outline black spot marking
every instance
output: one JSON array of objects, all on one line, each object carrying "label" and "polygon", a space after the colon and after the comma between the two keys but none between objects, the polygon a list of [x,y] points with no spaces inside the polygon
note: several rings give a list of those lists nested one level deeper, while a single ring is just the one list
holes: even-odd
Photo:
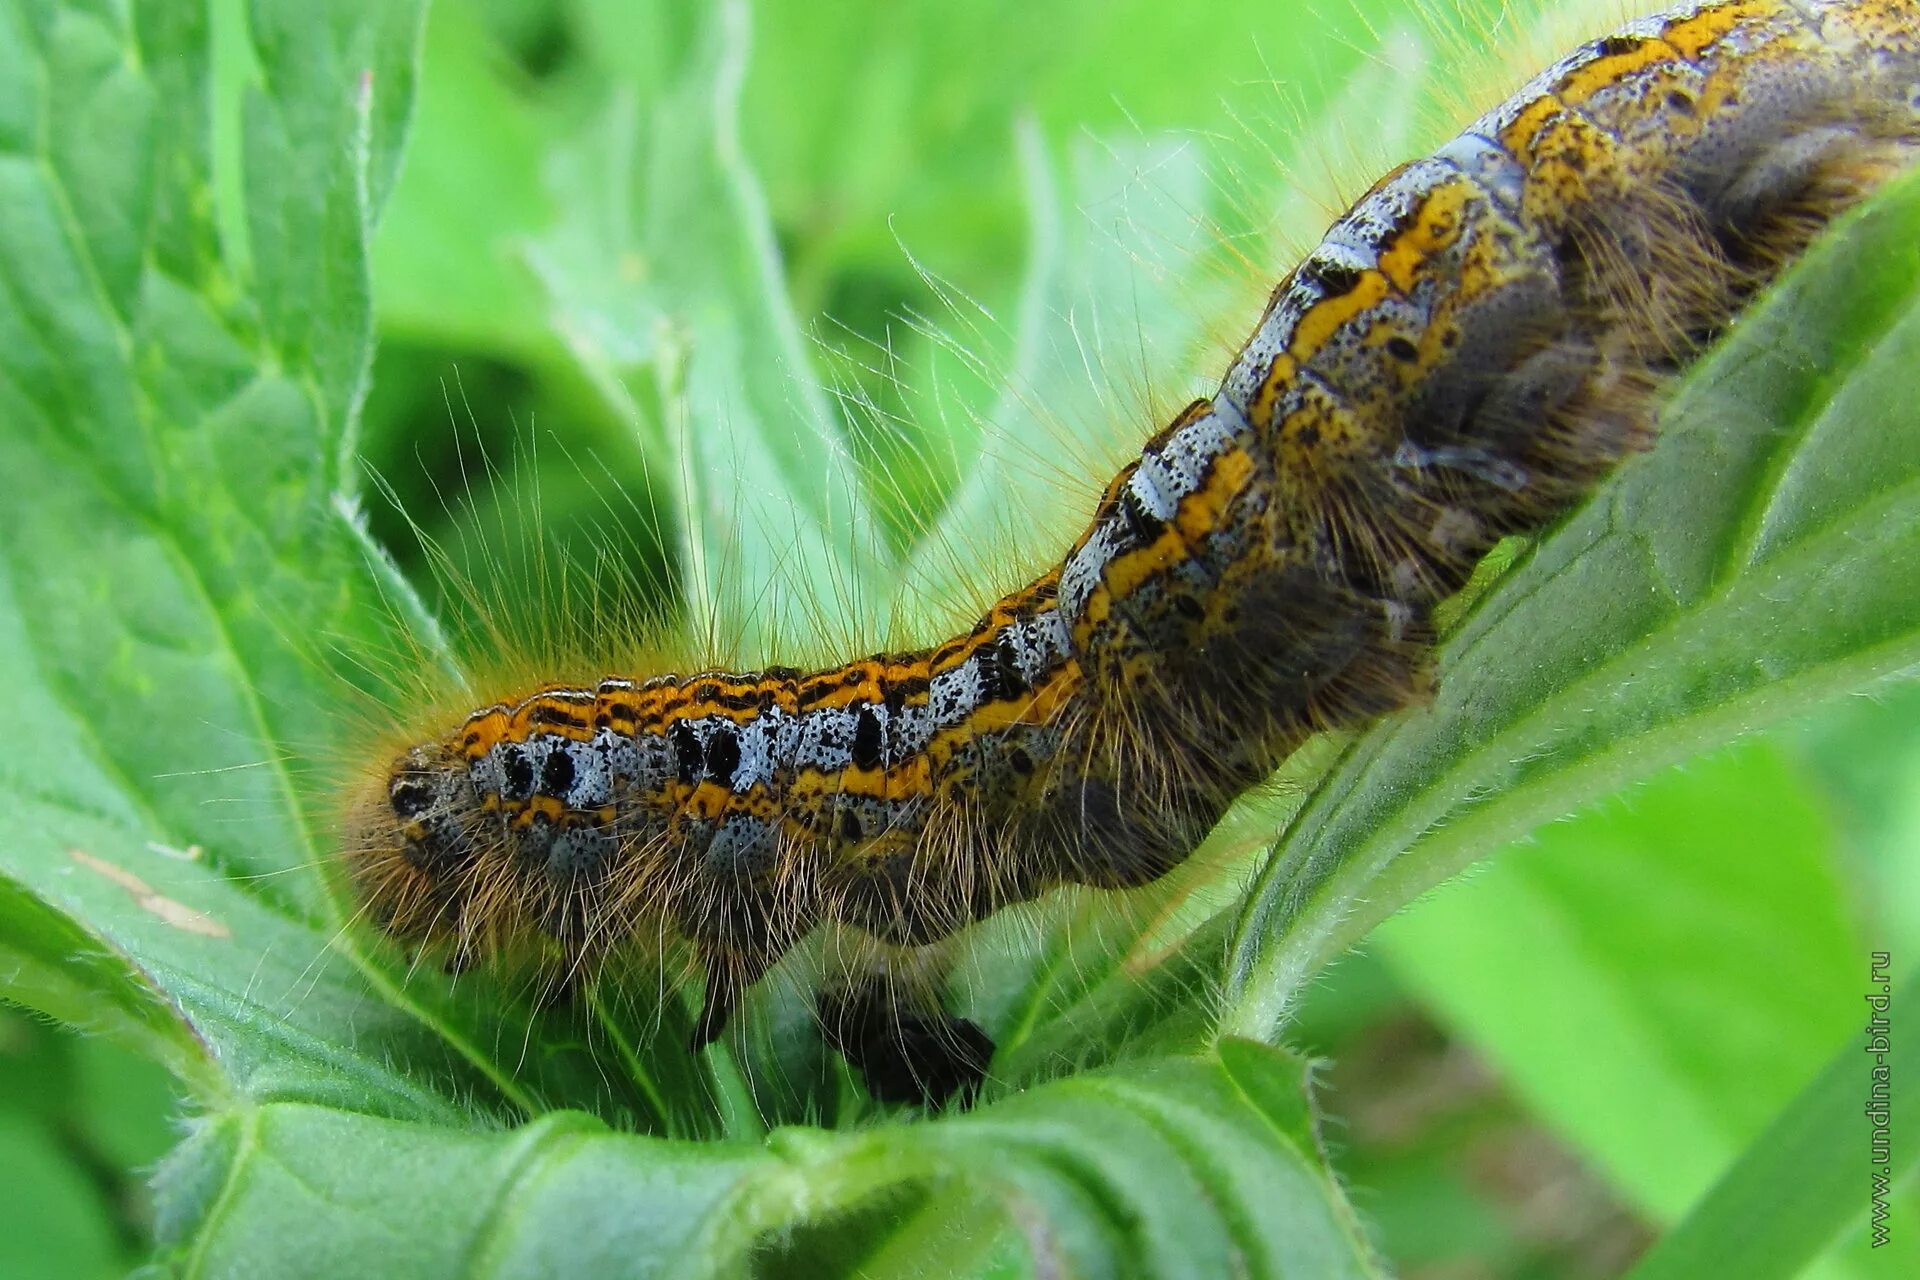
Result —
[{"label": "black spot marking", "polygon": [[837,688],[841,682],[839,677],[830,673],[825,673],[800,685],[797,690],[797,709],[803,713]]},{"label": "black spot marking", "polygon": [[739,712],[745,712],[763,709],[771,703],[771,694],[754,688],[744,691],[724,694],[717,691],[707,699],[724,710]]},{"label": "black spot marking", "polygon": [[714,729],[710,735],[706,746],[705,759],[706,776],[713,782],[730,786],[741,759],[740,743],[737,732],[731,726]]},{"label": "black spot marking", "polygon": [[1031,774],[1034,770],[1035,764],[1030,754],[1023,748],[1015,747],[1010,752],[1008,758],[1009,765],[1017,773],[1024,775]]},{"label": "black spot marking", "polygon": [[883,726],[871,706],[863,705],[858,712],[851,750],[851,760],[856,767],[868,770],[880,768],[883,762],[884,739]]},{"label": "black spot marking", "polygon": [[499,748],[502,780],[502,799],[512,802],[524,801],[532,794],[534,785],[534,772],[532,763],[523,747],[517,744],[508,744]]},{"label": "black spot marking", "polygon": [[535,726],[562,726],[576,729],[585,727],[585,720],[577,714],[562,707],[543,703],[532,707],[528,717],[529,724]]},{"label": "black spot marking", "polygon": [[1638,37],[1616,34],[1607,37],[1597,42],[1597,50],[1600,56],[1609,58],[1623,56],[1640,48],[1644,41]]},{"label": "black spot marking", "polygon": [[572,786],[575,776],[575,766],[571,754],[563,745],[555,744],[543,763],[540,781],[542,795],[564,798]]},{"label": "black spot marking", "polygon": [[411,820],[419,817],[432,807],[434,796],[433,790],[427,779],[416,775],[403,775],[392,780],[389,790],[390,803],[396,816],[403,820]]},{"label": "black spot marking", "polygon": [[1318,282],[1327,297],[1340,297],[1352,291],[1358,284],[1362,275],[1361,269],[1348,264],[1310,260],[1303,267],[1310,280]]},{"label": "black spot marking", "polygon": [[984,701],[1000,701],[1020,697],[1029,691],[1030,687],[1020,667],[1015,646],[1010,636],[1004,636],[998,641],[981,649],[977,655]]},{"label": "black spot marking", "polygon": [[1412,362],[1418,359],[1419,353],[1417,345],[1405,337],[1396,335],[1386,342],[1385,347],[1389,355],[1402,362]]},{"label": "black spot marking", "polygon": [[1693,97],[1685,92],[1677,89],[1669,92],[1666,97],[1665,101],[1668,108],[1677,114],[1692,115],[1696,105]]},{"label": "black spot marking", "polygon": [[1139,545],[1146,545],[1156,540],[1165,529],[1165,522],[1146,509],[1129,485],[1121,489],[1118,504],[1119,513],[1135,543]]},{"label": "black spot marking", "polygon": [[847,841],[856,842],[864,839],[864,827],[857,810],[849,808],[841,811],[840,821],[842,837]]},{"label": "black spot marking", "polygon": [[692,785],[698,782],[704,772],[705,756],[697,734],[686,722],[680,721],[675,723],[669,731],[668,737],[675,753],[678,780],[685,785]]}]

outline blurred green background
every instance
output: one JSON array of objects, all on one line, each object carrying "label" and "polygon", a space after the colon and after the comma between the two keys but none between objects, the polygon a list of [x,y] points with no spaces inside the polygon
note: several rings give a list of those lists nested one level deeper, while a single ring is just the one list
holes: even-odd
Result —
[{"label": "blurred green background", "polygon": [[[1395,919],[1315,990],[1294,1039],[1330,1061],[1323,1078],[1336,1160],[1386,1254],[1406,1277],[1616,1276],[1862,1022],[1869,950],[1891,951],[1899,975],[1920,952],[1920,689],[1905,684],[1721,751],[1557,824]],[[1198,240],[1161,259],[1129,249],[1140,278],[1118,282],[1141,309],[1057,319],[1157,331],[1167,298],[1186,312],[1140,370],[1156,403],[1213,374],[1295,237],[1324,218],[1329,168],[1363,180],[1379,149],[1435,134],[1463,89],[1448,51],[1399,0],[1343,0],[1308,18],[1267,4],[1047,3],[757,0],[739,124],[744,165],[764,194],[796,315],[818,339],[815,374],[844,408],[854,459],[879,496],[882,540],[898,555],[961,483],[1013,369],[1027,370],[1014,322],[1044,249],[1037,186],[1051,181],[1065,236],[1100,244],[1127,207],[1089,198],[1076,174],[1106,158],[1149,194],[1173,188]],[[403,561],[420,553],[400,508],[442,544],[486,553],[501,524],[490,494],[540,493],[542,556],[613,543],[647,590],[675,591],[673,536],[650,482],[664,456],[636,333],[593,331],[557,285],[569,254],[642,239],[624,185],[593,168],[594,139],[626,121],[693,28],[613,0],[447,0],[432,10],[415,132],[375,252],[381,347],[365,417],[362,453],[398,500],[368,502],[377,530]],[[147,1220],[142,1178],[181,1132],[160,1070],[100,1041],[0,1008],[0,1277],[117,1275],[138,1261]],[[1843,1241],[1817,1270],[1831,1276],[1920,1275],[1920,1210],[1908,1185],[1890,1249]],[[1365,98],[1360,117],[1336,113],[1415,46],[1425,97]],[[453,501],[475,443],[522,477]],[[1134,439],[1141,387],[1089,387]],[[565,442],[529,456],[515,445],[529,431]]]}]

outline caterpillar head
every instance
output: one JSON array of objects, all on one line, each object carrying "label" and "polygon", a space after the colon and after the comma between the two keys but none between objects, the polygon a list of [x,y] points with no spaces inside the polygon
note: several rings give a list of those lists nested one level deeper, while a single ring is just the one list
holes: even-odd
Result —
[{"label": "caterpillar head", "polygon": [[458,923],[480,853],[469,820],[480,804],[463,762],[444,746],[429,744],[407,748],[351,802],[343,826],[343,848],[355,890],[381,929],[403,940],[422,941],[450,935]]}]

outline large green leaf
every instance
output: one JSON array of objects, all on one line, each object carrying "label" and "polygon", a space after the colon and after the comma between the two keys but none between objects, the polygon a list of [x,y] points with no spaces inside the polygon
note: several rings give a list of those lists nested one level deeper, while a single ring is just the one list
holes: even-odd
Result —
[{"label": "large green leaf", "polygon": [[[346,1019],[392,1020],[323,940],[331,907],[312,868],[320,847],[296,798],[286,744],[311,737],[327,678],[293,636],[365,633],[371,598],[361,550],[336,501],[369,344],[364,249],[371,199],[389,183],[410,95],[417,8],[386,5],[375,19],[344,6],[200,10],[162,3],[133,9],[13,2],[0,11],[0,111],[9,144],[0,171],[0,415],[0,489],[9,518],[0,541],[0,634],[11,723],[34,726],[32,752],[9,752],[0,772],[11,818],[4,870],[24,895],[13,919],[39,918],[10,936],[39,955],[15,996],[68,1014],[77,987],[179,1046],[150,1008],[156,990],[186,1021],[230,1088],[258,1074],[340,1095],[343,1079],[324,1065]],[[213,165],[211,52],[243,40],[259,70],[237,97],[224,170]],[[417,1111],[421,1090],[373,1056],[355,1098]],[[52,964],[61,933],[93,935],[80,963]],[[238,216],[215,228],[221,188],[234,191]]]},{"label": "large green leaf", "polygon": [[[234,1109],[203,1125],[163,1177],[188,1274],[207,1277],[255,1275],[266,1257],[284,1277],[362,1274],[371,1264],[392,1275],[657,1276],[813,1275],[850,1260],[869,1278],[977,1274],[1013,1259],[1022,1272],[1092,1276],[1375,1276],[1354,1219],[1326,1171],[1305,1089],[1307,1063],[1263,1046],[1229,1041],[1211,1062],[1174,1062],[1126,1076],[1085,1076],[941,1122],[841,1135],[777,1129],[761,1144],[672,1142],[612,1133],[582,1113],[555,1112],[510,1133],[471,1132],[282,1102]],[[807,1231],[874,1210],[865,1232],[893,1242],[883,1259]],[[912,1218],[928,1196],[967,1207],[969,1230],[956,1238]]]}]

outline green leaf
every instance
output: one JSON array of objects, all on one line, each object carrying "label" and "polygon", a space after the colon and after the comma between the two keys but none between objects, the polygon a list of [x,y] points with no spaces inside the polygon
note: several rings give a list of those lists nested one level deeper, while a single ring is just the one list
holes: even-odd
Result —
[{"label": "green leaf", "polygon": [[1511,849],[1482,874],[1448,886],[1374,935],[1395,976],[1451,1027],[1466,1034],[1532,1108],[1591,1157],[1642,1210],[1660,1222],[1678,1218],[1827,1054],[1836,1038],[1857,1023],[1862,955],[1818,800],[1772,744],[1756,740],[1698,761],[1536,834],[1531,846]]},{"label": "green leaf", "polygon": [[[1863,983],[1863,994],[1890,1002],[1876,1009],[1886,1021],[1877,1041],[1865,1015],[1826,1065],[1786,1107],[1702,1202],[1632,1270],[1629,1280],[1665,1280],[1709,1274],[1734,1274],[1759,1280],[1797,1275],[1846,1225],[1872,1212],[1873,1177],[1885,1176],[1887,1196],[1920,1160],[1920,1100],[1906,1083],[1920,1073],[1920,1039],[1896,1029],[1900,1012],[1920,1005],[1920,981],[1910,978],[1896,991]],[[1874,1081],[1882,1069],[1879,1119],[1884,1121],[1885,1152],[1876,1150],[1870,1112],[1875,1111]]]},{"label": "green leaf", "polygon": [[128,1260],[116,1235],[109,1208],[59,1141],[59,1136],[10,1108],[0,1107],[0,1159],[8,1171],[9,1194],[0,1201],[0,1271],[11,1276],[107,1277],[124,1274]]},{"label": "green leaf", "polygon": [[173,1119],[172,1082],[164,1068],[105,1041],[0,1005],[0,1162],[8,1171],[8,1194],[0,1204],[0,1275],[31,1277],[124,1275],[147,1253],[151,1224],[145,1176],[180,1136]]},{"label": "green leaf", "polygon": [[218,1093],[223,1085],[204,1058],[205,1048],[148,977],[102,939],[86,931],[79,923],[10,880],[0,880],[0,972],[6,973],[6,996],[83,1030],[105,1034],[172,1068],[182,1079],[195,1079],[206,1093]]},{"label": "green leaf", "polygon": [[[236,1088],[304,1093],[398,1114],[450,1116],[492,1076],[511,1095],[510,1072],[461,1053],[458,1026],[420,1022],[352,950],[328,946],[343,917],[314,870],[325,838],[303,803],[286,744],[313,740],[336,700],[326,646],[362,643],[383,617],[378,588],[340,495],[370,341],[364,252],[372,200],[389,182],[409,93],[418,9],[387,4],[371,19],[344,5],[259,6],[244,16],[255,80],[236,95],[234,173],[214,173],[208,74],[219,32],[193,10],[159,3],[125,14],[32,3],[2,8],[0,114],[12,158],[0,167],[0,502],[11,515],[0,543],[0,664],[13,675],[1,696],[9,723],[34,726],[34,751],[7,753],[0,775],[11,821],[4,853],[11,941],[33,976],[19,996],[163,1053],[211,1101]],[[245,198],[244,254],[215,227],[215,190],[228,182]],[[446,1094],[393,1065],[406,1043],[439,1072]]]},{"label": "green leaf", "polygon": [[[373,1118],[293,1103],[236,1109],[204,1125],[161,1181],[177,1214],[166,1226],[190,1275],[254,1275],[265,1257],[286,1277],[357,1274],[375,1257],[387,1273],[423,1276],[462,1274],[718,1277],[751,1274],[819,1274],[802,1263],[820,1245],[801,1229],[875,1208],[869,1230],[885,1241],[913,1196],[975,1195],[987,1217],[966,1248],[1001,1239],[1017,1251],[1022,1269],[1076,1275],[1369,1277],[1378,1274],[1316,1144],[1304,1062],[1261,1045],[1227,1043],[1217,1061],[1175,1061],[1125,1076],[1080,1076],[960,1117],[842,1135],[778,1129],[763,1144],[683,1143],[611,1133],[587,1115],[557,1111],[511,1133],[480,1133]],[[888,1241],[894,1251],[875,1275],[956,1274],[953,1242],[926,1231]]]},{"label": "green leaf", "polygon": [[[1028,257],[1010,334],[1002,335],[990,312],[943,280],[930,277],[946,319],[931,332],[937,352],[954,352],[984,376],[986,353],[1010,346],[1003,367],[990,370],[999,391],[966,431],[948,427],[949,446],[964,452],[960,479],[936,521],[925,521],[893,588],[897,611],[928,600],[948,610],[935,626],[968,626],[991,601],[982,597],[981,561],[1025,560],[990,584],[1001,589],[1038,574],[1079,533],[1102,482],[1140,449],[1140,422],[1165,420],[1194,396],[1210,394],[1219,315],[1253,311],[1245,281],[1220,269],[1227,210],[1213,218],[1218,184],[1242,157],[1207,152],[1178,135],[1125,141],[1077,138],[1057,166],[1034,120],[1025,120],[1016,134],[1028,212]],[[1412,132],[1425,69],[1421,49],[1403,42],[1349,78],[1321,105],[1330,122],[1366,106],[1387,146],[1403,150]],[[1319,212],[1294,193],[1280,195],[1259,235],[1279,239],[1273,228],[1308,227]],[[1291,138],[1283,165],[1332,145],[1325,135]],[[905,391],[921,422],[944,422],[942,400]],[[937,365],[905,375],[937,391],[946,387]],[[1061,489],[1080,490],[1083,501],[1061,502]]]},{"label": "green leaf", "polygon": [[[665,77],[650,100],[624,88],[608,90],[592,129],[551,151],[548,169],[552,197],[564,216],[527,248],[553,314],[551,323],[620,418],[639,430],[651,457],[674,461],[662,480],[674,498],[690,631],[717,665],[747,667],[768,661],[775,641],[820,643],[826,624],[817,602],[840,599],[878,577],[879,534],[846,442],[812,371],[781,279],[779,257],[757,182],[740,153],[736,116],[749,39],[744,5],[720,4],[686,33],[667,6],[632,10],[643,48],[685,49],[684,61],[655,68]],[[869,634],[885,634],[886,619],[862,617]]]},{"label": "green leaf", "polygon": [[477,7],[454,4],[437,11],[427,31],[422,94],[403,169],[375,240],[373,275],[383,339],[445,343],[465,351],[549,360],[558,356],[559,340],[544,327],[519,322],[540,305],[538,283],[523,258],[522,241],[550,222],[554,212],[539,180],[543,141],[558,122],[534,102],[488,34]]},{"label": "green leaf", "polygon": [[[0,115],[28,162],[0,169],[4,440],[0,440],[0,482],[8,512],[0,616],[10,722],[37,727],[33,754],[9,753],[0,781],[9,795],[8,872],[21,886],[99,936],[86,950],[124,953],[184,1016],[230,1086],[305,1091],[405,1114],[453,1114],[451,1103],[392,1067],[393,1047],[421,1034],[412,1012],[389,997],[374,1002],[353,955],[327,946],[341,919],[313,869],[323,846],[288,766],[286,744],[311,739],[330,710],[332,674],[300,636],[356,641],[381,615],[363,548],[339,498],[369,346],[364,246],[374,196],[388,184],[409,92],[418,9],[388,4],[370,21],[348,6],[261,6],[245,16],[257,79],[240,96],[235,184],[245,199],[245,255],[215,229],[206,77],[216,32],[179,5],[150,5],[123,21],[80,8],[10,5],[3,47],[22,60],[0,84]],[[140,1006],[108,964],[67,966],[121,1007]],[[455,1030],[444,1024],[418,1041],[454,1082],[470,1072],[446,1047]],[[243,280],[231,273],[242,256],[259,269]]]},{"label": "green leaf", "polygon": [[[1287,26],[1283,68],[1275,66],[1277,49],[1247,35],[1270,28],[1272,10],[1254,0],[1220,0],[1201,14],[1172,12],[1155,0],[1055,0],[1039,6],[1000,0],[965,5],[897,4],[864,0],[827,7],[801,0],[756,4],[757,51],[743,102],[742,130],[780,225],[805,229],[788,266],[801,313],[821,311],[861,328],[863,292],[892,288],[909,311],[943,303],[917,286],[899,244],[994,315],[1036,274],[1013,271],[1035,247],[1019,215],[1032,181],[1008,159],[1015,128],[1034,128],[1053,147],[1067,139],[1154,141],[1191,133],[1215,142],[1258,125],[1263,136],[1246,157],[1247,185],[1298,187],[1271,181],[1271,171],[1314,154],[1346,156],[1354,147],[1350,124],[1341,146],[1316,152],[1298,145],[1304,135],[1341,128],[1321,95],[1366,64],[1380,35],[1408,21],[1400,0],[1356,0]],[[1149,327],[1189,321],[1199,308],[1149,309],[1152,281],[1134,314]],[[1364,117],[1390,151],[1395,122],[1389,102],[1374,101]],[[1270,230],[1276,223],[1270,191],[1238,211]],[[1128,376],[1186,374],[1191,364],[1129,365]],[[969,337],[968,352],[1000,354],[1004,335]],[[1083,373],[1059,388],[1078,398],[1092,392]],[[1085,206],[1102,225],[1117,220],[1118,206]],[[1224,186],[1243,181],[1237,167],[1213,175]],[[616,59],[632,42],[596,40]],[[1150,167],[1135,174],[1146,189],[1158,186]],[[1116,357],[1129,332],[1108,333]],[[1163,260],[1165,244],[1153,247],[1145,261]],[[914,374],[908,394],[928,389]]]}]

